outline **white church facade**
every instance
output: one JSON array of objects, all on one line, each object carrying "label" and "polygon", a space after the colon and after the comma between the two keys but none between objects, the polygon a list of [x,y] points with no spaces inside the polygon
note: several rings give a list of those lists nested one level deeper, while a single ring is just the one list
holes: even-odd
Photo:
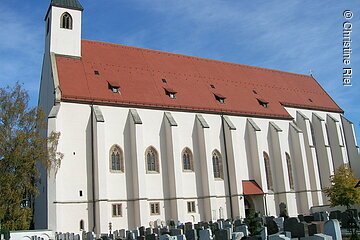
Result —
[{"label": "white church facade", "polygon": [[183,222],[208,221],[223,218],[244,218],[250,209],[269,215],[280,215],[280,203],[286,204],[287,215],[308,214],[311,207],[325,205],[329,203],[322,190],[330,184],[329,178],[340,164],[348,163],[360,178],[360,159],[352,123],[344,117],[343,111],[320,86],[312,76],[291,73],[114,44],[85,40],[81,39],[81,20],[83,9],[77,0],[52,0],[45,18],[46,24],[45,50],[39,98],[39,105],[48,116],[47,133],[57,132],[61,134],[57,150],[65,155],[57,169],[41,170],[40,194],[35,203],[35,227],[65,232],[91,231],[107,233],[111,222],[112,229],[133,228],[137,226],[148,226],[150,221],[174,219]]}]

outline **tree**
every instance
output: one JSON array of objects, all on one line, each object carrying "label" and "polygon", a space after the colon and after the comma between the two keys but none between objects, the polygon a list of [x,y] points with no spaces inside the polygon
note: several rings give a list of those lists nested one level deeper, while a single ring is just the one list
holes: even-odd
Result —
[{"label": "tree", "polygon": [[[0,222],[3,229],[13,230],[22,229],[29,229],[32,218],[32,206],[31,202],[37,193],[36,184],[39,178],[39,174],[36,165],[41,162],[46,168],[50,167],[55,163],[61,160],[63,154],[55,152],[59,136],[59,133],[52,133],[49,139],[41,135],[39,130],[44,129],[45,121],[42,112],[36,108],[28,108],[29,98],[27,93],[20,84],[16,83],[14,87],[0,88],[0,197]],[[51,149],[50,153],[47,149]]]},{"label": "tree", "polygon": [[330,199],[331,206],[339,206],[337,205],[346,206],[348,210],[352,205],[360,203],[360,189],[355,187],[358,181],[354,176],[353,173],[346,163],[338,168],[333,176],[331,176],[331,187],[325,189],[324,191],[327,197],[331,198]]}]

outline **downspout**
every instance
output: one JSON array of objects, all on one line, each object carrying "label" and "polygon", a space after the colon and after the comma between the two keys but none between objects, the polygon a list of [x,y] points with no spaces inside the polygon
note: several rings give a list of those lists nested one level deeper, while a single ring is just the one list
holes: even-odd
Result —
[{"label": "downspout", "polygon": [[230,180],[229,169],[228,161],[227,146],[225,134],[225,130],[224,123],[225,125],[224,118],[223,114],[221,114],[222,123],[222,127],[223,137],[224,145],[226,164],[227,179],[228,183],[229,196],[230,196],[229,200],[230,206],[230,214],[232,220],[233,218],[233,213],[232,196]]},{"label": "downspout", "polygon": [[91,117],[90,121],[91,125],[91,138],[92,160],[91,158],[92,164],[92,186],[93,210],[93,230],[91,231],[95,232],[96,228],[96,215],[95,196],[95,160],[94,158],[95,154],[94,141],[93,116],[94,118],[93,104],[91,104]]}]

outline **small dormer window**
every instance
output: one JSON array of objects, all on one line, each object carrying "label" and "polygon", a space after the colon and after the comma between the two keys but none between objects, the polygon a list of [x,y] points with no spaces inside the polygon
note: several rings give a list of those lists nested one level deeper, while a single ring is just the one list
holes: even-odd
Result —
[{"label": "small dormer window", "polygon": [[311,102],[313,102],[313,100],[311,98],[307,99]]},{"label": "small dormer window", "polygon": [[212,84],[210,84],[210,87],[214,89],[215,89],[215,86]]},{"label": "small dormer window", "polygon": [[66,12],[63,15],[62,13],[61,20],[61,28],[68,29],[70,29],[71,31],[72,27],[72,18],[70,14]]},{"label": "small dormer window", "polygon": [[108,82],[108,88],[114,93],[120,93],[120,86],[118,84],[114,83],[112,83]]},{"label": "small dormer window", "polygon": [[119,88],[117,87],[111,87],[112,92],[115,93],[119,93]]},{"label": "small dormer window", "polygon": [[100,72],[98,70],[94,70],[94,74],[96,75],[100,75]]},{"label": "small dormer window", "polygon": [[170,88],[163,88],[165,89],[165,93],[168,97],[169,95],[169,98],[174,99],[176,99],[176,93],[178,93],[174,90]]},{"label": "small dormer window", "polygon": [[224,104],[225,102],[226,97],[223,96],[223,95],[216,93],[217,94],[214,93],[215,98],[219,103]]},{"label": "small dormer window", "polygon": [[267,108],[268,108],[268,102],[264,100],[260,99],[257,99],[258,102],[262,107]]},{"label": "small dormer window", "polygon": [[162,81],[162,82],[166,84],[167,82],[167,80],[163,78]]},{"label": "small dormer window", "polygon": [[257,94],[257,91],[255,90],[252,91],[254,92],[252,93]]}]

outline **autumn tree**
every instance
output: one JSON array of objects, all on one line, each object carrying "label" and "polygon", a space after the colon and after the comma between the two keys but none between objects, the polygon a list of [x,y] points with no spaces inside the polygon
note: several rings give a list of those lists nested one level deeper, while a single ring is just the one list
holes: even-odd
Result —
[{"label": "autumn tree", "polygon": [[[22,229],[29,229],[33,211],[31,203],[37,193],[36,184],[39,178],[39,174],[36,167],[37,163],[42,163],[46,167],[51,166],[53,161],[57,162],[62,158],[62,154],[55,152],[59,134],[53,133],[50,138],[43,137],[39,130],[44,128],[45,121],[40,110],[34,107],[28,107],[29,97],[27,93],[20,84],[16,83],[14,87],[10,87],[0,88],[0,222],[3,229],[13,230]],[[48,146],[53,147],[50,153]]]},{"label": "autumn tree", "polygon": [[324,191],[326,195],[330,200],[331,206],[346,206],[348,210],[352,205],[360,203],[360,189],[355,187],[358,182],[350,168],[346,163],[338,168],[333,176],[331,176],[331,186],[325,189]]}]

